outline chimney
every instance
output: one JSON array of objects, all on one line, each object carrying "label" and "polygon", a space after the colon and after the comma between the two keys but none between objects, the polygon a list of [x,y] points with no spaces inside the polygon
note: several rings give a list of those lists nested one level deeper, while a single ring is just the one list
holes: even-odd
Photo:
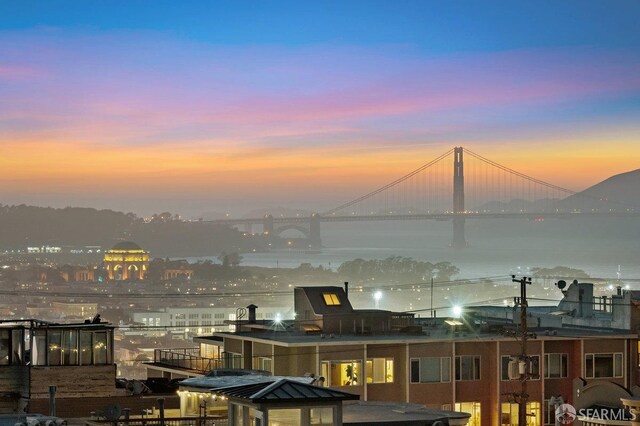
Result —
[{"label": "chimney", "polygon": [[247,308],[249,313],[248,314],[248,323],[253,324],[257,323],[256,322],[256,309],[259,307],[253,304],[250,304]]},{"label": "chimney", "polygon": [[349,288],[349,284],[348,282],[344,282],[344,287],[345,295],[348,301],[348,296],[349,296],[348,292]]}]

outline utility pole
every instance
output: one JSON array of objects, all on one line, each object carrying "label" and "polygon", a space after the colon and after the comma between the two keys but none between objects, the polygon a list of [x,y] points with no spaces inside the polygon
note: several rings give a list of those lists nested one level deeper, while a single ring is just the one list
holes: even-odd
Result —
[{"label": "utility pole", "polygon": [[519,356],[519,362],[525,362],[525,370],[524,375],[521,375],[521,389],[519,393],[515,393],[514,396],[519,405],[518,416],[518,426],[527,426],[527,413],[526,409],[529,396],[527,392],[527,382],[530,377],[530,359],[527,354],[527,341],[529,336],[527,324],[527,314],[526,312],[528,304],[526,293],[526,286],[532,283],[531,278],[523,277],[520,279],[516,279],[515,275],[512,275],[512,282],[519,283],[521,294],[518,303],[520,307],[520,331],[515,333],[520,340],[521,348],[521,352]]},{"label": "utility pole", "polygon": [[434,283],[433,276],[431,276],[431,292],[430,297],[431,309],[431,316],[432,318],[436,316],[435,315],[433,308],[433,287]]}]

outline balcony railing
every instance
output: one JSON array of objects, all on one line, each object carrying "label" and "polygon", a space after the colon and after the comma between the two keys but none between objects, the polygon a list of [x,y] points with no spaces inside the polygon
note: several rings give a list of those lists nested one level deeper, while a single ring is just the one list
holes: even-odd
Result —
[{"label": "balcony railing", "polygon": [[228,426],[228,419],[224,418],[222,419],[214,417],[167,417],[162,421],[158,418],[145,418],[121,419],[117,421],[103,420],[93,420],[84,422],[86,426],[103,426],[107,424],[115,426]]},{"label": "balcony railing", "polygon": [[201,357],[199,348],[182,348],[178,349],[154,349],[154,363],[167,365],[183,369],[194,371],[203,374],[212,370],[223,368],[223,359]]}]

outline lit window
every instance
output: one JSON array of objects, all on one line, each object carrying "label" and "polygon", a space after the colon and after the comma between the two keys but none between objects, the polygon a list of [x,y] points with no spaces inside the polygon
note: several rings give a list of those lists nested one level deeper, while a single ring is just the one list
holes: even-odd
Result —
[{"label": "lit window", "polygon": [[454,407],[455,411],[461,412],[465,412],[471,414],[471,416],[467,424],[469,426],[481,426],[481,402],[458,402],[460,403],[455,403]]},{"label": "lit window", "polygon": [[337,294],[333,293],[323,293],[323,297],[326,305],[329,306],[337,306],[341,304]]},{"label": "lit window", "polygon": [[[519,404],[506,402],[501,404],[501,425],[506,426],[518,426],[518,418]],[[539,402],[527,402],[526,407],[528,423],[530,425],[536,426],[540,425],[541,417],[541,408]]]},{"label": "lit window", "polygon": [[361,361],[323,361],[321,367],[323,376],[325,377],[327,386],[355,386],[361,384],[360,379]]},{"label": "lit window", "polygon": [[393,359],[389,358],[374,358],[366,360],[367,383],[393,383]]}]

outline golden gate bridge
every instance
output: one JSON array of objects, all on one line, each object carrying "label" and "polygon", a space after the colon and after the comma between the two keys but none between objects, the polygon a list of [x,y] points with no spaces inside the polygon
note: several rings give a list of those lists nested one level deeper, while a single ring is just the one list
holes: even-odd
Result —
[{"label": "golden gate bridge", "polygon": [[502,218],[520,218],[538,220],[549,218],[588,217],[640,217],[639,207],[578,192],[535,178],[493,161],[463,147],[455,147],[407,174],[370,192],[324,212],[314,213],[307,217],[285,217],[268,214],[259,218],[215,219],[212,223],[234,226],[243,225],[248,226],[261,225],[263,235],[274,238],[293,228],[305,235],[311,248],[321,248],[321,222],[334,222],[409,220],[446,220],[452,222],[452,246],[458,248],[466,247],[465,230],[465,221],[469,219]]}]

